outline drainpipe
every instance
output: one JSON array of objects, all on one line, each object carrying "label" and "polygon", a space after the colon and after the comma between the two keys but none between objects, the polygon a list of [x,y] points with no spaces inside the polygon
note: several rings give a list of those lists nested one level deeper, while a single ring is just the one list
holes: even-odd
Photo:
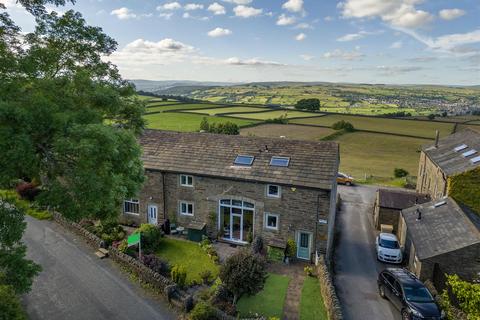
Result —
[{"label": "drainpipe", "polygon": [[164,222],[164,224],[167,218],[166,209],[166,200],[165,183],[165,172],[161,171],[162,177],[162,185],[163,203],[163,208]]},{"label": "drainpipe", "polygon": [[316,217],[315,228],[314,245],[314,250],[316,256],[317,254],[317,240],[318,232],[319,214],[319,208],[320,198],[320,194],[317,194],[317,204]]}]

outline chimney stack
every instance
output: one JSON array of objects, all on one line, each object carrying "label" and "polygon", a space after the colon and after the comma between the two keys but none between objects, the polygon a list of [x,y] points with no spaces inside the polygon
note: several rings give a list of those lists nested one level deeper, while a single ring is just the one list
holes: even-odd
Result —
[{"label": "chimney stack", "polygon": [[439,130],[436,130],[435,144],[435,148],[438,148],[439,140]]}]

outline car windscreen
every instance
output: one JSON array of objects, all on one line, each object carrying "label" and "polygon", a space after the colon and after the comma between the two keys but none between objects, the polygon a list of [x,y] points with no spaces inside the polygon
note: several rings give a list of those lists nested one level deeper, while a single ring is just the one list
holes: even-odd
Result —
[{"label": "car windscreen", "polygon": [[433,298],[429,292],[425,287],[421,286],[404,286],[404,287],[405,298],[410,302],[432,302]]},{"label": "car windscreen", "polygon": [[384,248],[393,249],[398,249],[399,247],[399,246],[398,242],[393,240],[383,239],[380,238],[380,242],[379,245]]}]

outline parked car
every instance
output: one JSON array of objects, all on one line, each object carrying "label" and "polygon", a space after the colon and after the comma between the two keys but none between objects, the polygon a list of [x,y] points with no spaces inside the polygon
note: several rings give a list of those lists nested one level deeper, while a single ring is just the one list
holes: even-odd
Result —
[{"label": "parked car", "polygon": [[339,172],[338,171],[337,178],[337,183],[342,184],[344,184],[348,186],[353,185],[354,178],[343,173]]},{"label": "parked car", "polygon": [[389,300],[401,313],[403,320],[418,320],[422,319],[435,320],[445,319],[445,314],[440,308],[429,291],[419,279],[412,273],[406,269],[398,268],[388,268],[379,273],[378,279],[378,289],[381,297]]},{"label": "parked car", "polygon": [[397,238],[394,234],[388,233],[380,233],[376,239],[376,249],[378,261],[379,260],[383,262],[398,264],[402,263],[403,259],[402,251]]}]

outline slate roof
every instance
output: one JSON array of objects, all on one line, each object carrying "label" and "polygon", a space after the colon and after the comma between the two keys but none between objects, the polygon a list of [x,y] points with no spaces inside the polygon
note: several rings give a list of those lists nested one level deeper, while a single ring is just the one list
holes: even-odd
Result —
[{"label": "slate roof", "polygon": [[408,208],[414,206],[417,202],[417,204],[421,204],[430,201],[429,195],[412,192],[396,190],[384,189],[379,189],[378,192],[379,202],[379,206],[385,208],[396,209],[400,210]]},{"label": "slate roof", "polygon": [[[202,133],[182,133],[169,131],[151,130],[146,130],[139,140],[144,150],[142,158],[146,169],[228,178],[322,189],[331,189],[336,180],[339,161],[339,145],[335,142],[329,142],[300,141],[277,138],[266,138],[237,136]],[[250,155],[255,157],[252,166],[234,166],[234,160],[237,155]],[[269,165],[272,156],[290,157],[289,167],[275,167]]]},{"label": "slate roof", "polygon": [[[469,128],[463,130],[444,138],[439,139],[439,143],[437,148],[432,144],[424,147],[423,150],[432,161],[448,176],[464,172],[480,166],[480,161],[475,164],[470,161],[473,158],[480,156],[480,132]],[[462,156],[462,153],[473,149],[478,152],[468,157]],[[458,152],[453,151],[455,148],[464,144],[469,147]]]},{"label": "slate roof", "polygon": [[[471,219],[473,217],[456,203],[452,198],[446,198],[434,201],[403,210],[402,215],[407,226],[407,232],[415,247],[417,257],[421,260],[429,258],[460,249],[471,245],[480,243],[480,221]],[[434,203],[440,203],[442,200],[447,202],[443,205],[434,208]],[[417,208],[421,211],[421,219],[417,220],[418,217]]]}]

